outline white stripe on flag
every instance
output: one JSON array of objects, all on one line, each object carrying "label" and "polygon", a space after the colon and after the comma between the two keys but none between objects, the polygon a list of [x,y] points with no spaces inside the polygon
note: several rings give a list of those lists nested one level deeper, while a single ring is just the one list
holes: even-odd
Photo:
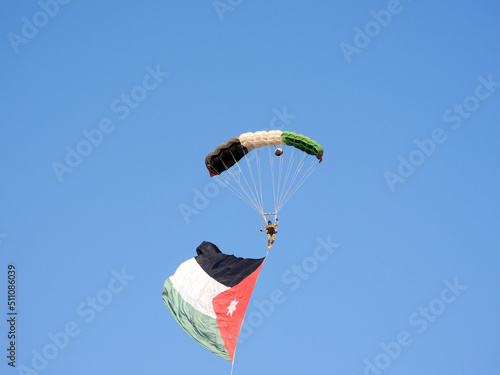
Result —
[{"label": "white stripe on flag", "polygon": [[181,297],[198,311],[212,318],[216,319],[216,315],[212,305],[213,298],[222,292],[230,288],[218,282],[207,274],[199,265],[195,259],[192,258],[180,265],[174,274],[170,279],[174,288],[178,291]]}]

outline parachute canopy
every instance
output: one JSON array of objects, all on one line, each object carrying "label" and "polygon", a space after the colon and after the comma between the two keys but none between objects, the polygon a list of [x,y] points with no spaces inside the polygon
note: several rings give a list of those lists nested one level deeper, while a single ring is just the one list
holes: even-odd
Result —
[{"label": "parachute canopy", "polygon": [[212,352],[227,360],[233,361],[238,337],[246,310],[258,276],[265,258],[257,259],[238,258],[233,255],[223,254],[214,243],[203,241],[196,250],[198,255],[181,264],[173,275],[165,281],[162,294],[165,305],[178,323],[193,339]]},{"label": "parachute canopy", "polygon": [[[248,132],[232,138],[218,146],[206,156],[205,163],[211,177],[216,177],[219,182],[265,217],[264,200],[271,200],[266,195],[272,192],[274,204],[273,214],[276,214],[298,189],[314,170],[317,164],[322,161],[324,151],[322,146],[315,141],[304,135],[288,131],[273,130],[269,131]],[[272,208],[266,207],[268,213]],[[264,162],[269,159],[269,165]]]},{"label": "parachute canopy", "polygon": [[215,151],[208,154],[205,160],[205,163],[209,172],[212,177],[220,174],[224,171],[229,169],[245,156],[246,154],[255,149],[266,146],[286,145],[295,147],[300,150],[317,157],[321,163],[323,154],[323,148],[318,143],[303,135],[287,131],[273,130],[275,131],[263,131],[242,133],[239,137],[234,137],[216,147]]}]

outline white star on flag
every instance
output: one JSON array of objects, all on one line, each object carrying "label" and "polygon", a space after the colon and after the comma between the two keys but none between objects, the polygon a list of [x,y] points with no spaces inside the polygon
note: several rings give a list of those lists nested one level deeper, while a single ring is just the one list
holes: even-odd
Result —
[{"label": "white star on flag", "polygon": [[236,297],[235,299],[231,301],[230,306],[227,307],[228,311],[227,315],[231,315],[231,317],[233,313],[236,309],[236,305],[237,305],[239,301],[236,301]]}]

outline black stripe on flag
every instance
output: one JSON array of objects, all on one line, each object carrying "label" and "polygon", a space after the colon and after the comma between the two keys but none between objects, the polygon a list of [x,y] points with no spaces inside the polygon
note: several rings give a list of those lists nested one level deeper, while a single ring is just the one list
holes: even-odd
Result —
[{"label": "black stripe on flag", "polygon": [[205,241],[198,246],[196,260],[200,266],[207,274],[220,283],[230,288],[238,284],[256,270],[261,265],[265,258],[256,259],[235,257],[235,256],[222,253],[215,244]]}]

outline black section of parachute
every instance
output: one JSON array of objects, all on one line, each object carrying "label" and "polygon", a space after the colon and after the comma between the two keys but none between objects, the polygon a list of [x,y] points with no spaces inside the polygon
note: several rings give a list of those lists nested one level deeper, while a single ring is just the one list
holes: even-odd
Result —
[{"label": "black section of parachute", "polygon": [[215,244],[205,241],[200,244],[196,250],[198,255],[194,258],[205,272],[211,277],[220,283],[230,288],[238,284],[255,271],[263,262],[265,258],[256,259],[235,257],[235,256],[222,253]]},{"label": "black section of parachute", "polygon": [[207,168],[212,176],[221,174],[224,171],[230,168],[235,164],[248,153],[248,150],[242,146],[238,137],[233,137],[226,142],[218,146],[214,151],[207,155],[205,161]]}]

